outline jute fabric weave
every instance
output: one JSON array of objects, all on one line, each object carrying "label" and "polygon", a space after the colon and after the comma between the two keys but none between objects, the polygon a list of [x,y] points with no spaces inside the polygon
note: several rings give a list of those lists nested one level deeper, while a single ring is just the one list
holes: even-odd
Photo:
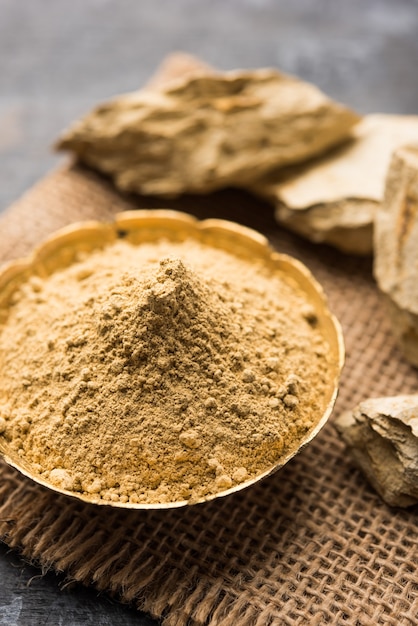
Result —
[{"label": "jute fabric weave", "polygon": [[0,261],[24,255],[53,230],[79,219],[110,219],[116,211],[166,206],[190,212],[199,217],[224,217],[262,231],[276,248],[302,260],[325,287],[331,307],[342,323],[346,342],[347,358],[334,415],[315,441],[279,472],[257,485],[225,499],[174,511],[132,512],[95,507],[49,493],[4,465],[0,465],[0,538],[39,566],[64,572],[69,579],[83,582],[161,618],[165,626],[228,626],[317,625],[328,624],[414,626],[418,623],[418,506],[407,510],[391,509],[382,502],[350,462],[332,424],[336,415],[367,397],[417,391],[418,373],[406,363],[394,343],[379,294],[372,278],[371,261],[345,256],[327,247],[311,245],[277,227],[270,208],[244,193],[228,191],[209,196],[161,203],[153,199],[120,197],[106,180],[82,168],[68,166],[44,179],[0,218]]}]

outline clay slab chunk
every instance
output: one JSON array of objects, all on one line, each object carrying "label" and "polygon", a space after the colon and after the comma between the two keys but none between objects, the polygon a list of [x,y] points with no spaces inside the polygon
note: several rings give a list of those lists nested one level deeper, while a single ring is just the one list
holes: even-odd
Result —
[{"label": "clay slab chunk", "polygon": [[245,187],[272,169],[303,161],[321,153],[345,139],[359,118],[354,112],[328,98],[314,86],[271,69],[220,73],[186,71],[184,79],[162,85],[161,80],[156,83],[158,88],[148,88],[119,97],[96,108],[83,119],[75,123],[59,140],[57,148],[73,151],[81,161],[111,176],[119,189],[152,195],[173,196],[188,192],[204,193],[227,186]]},{"label": "clay slab chunk", "polygon": [[342,146],[288,173],[273,173],[255,187],[255,191],[275,204],[277,221],[313,241],[329,243],[345,252],[357,254],[371,254],[373,247],[373,226],[375,213],[383,199],[386,175],[393,150],[407,142],[418,141],[418,116],[404,116],[373,114],[367,116],[357,124],[352,133],[352,139]]},{"label": "clay slab chunk", "polygon": [[376,213],[375,238],[375,252],[374,273],[380,289],[386,296],[393,331],[406,357],[413,365],[418,366],[418,145],[402,147],[394,153],[388,174],[384,201]]},{"label": "clay slab chunk", "polygon": [[406,507],[418,503],[418,395],[403,395],[403,396],[369,399],[359,404],[353,411],[343,414],[336,422],[337,430],[347,445],[353,459],[382,498],[391,506]]}]

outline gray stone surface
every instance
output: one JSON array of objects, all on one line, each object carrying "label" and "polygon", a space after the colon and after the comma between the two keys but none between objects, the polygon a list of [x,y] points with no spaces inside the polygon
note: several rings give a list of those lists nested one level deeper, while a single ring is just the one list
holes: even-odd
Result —
[{"label": "gray stone surface", "polygon": [[0,626],[111,626],[115,625],[132,626],[153,626],[158,623],[139,613],[134,609],[130,609],[93,590],[77,585],[64,589],[65,581],[64,576],[51,573],[43,575],[37,568],[22,561],[16,553],[0,544]]},{"label": "gray stone surface", "polygon": [[[0,0],[0,210],[5,208],[62,158],[52,153],[50,147],[60,131],[96,103],[118,93],[132,90],[146,81],[162,58],[174,49],[188,51],[223,69],[242,67],[275,66],[315,83],[331,96],[344,102],[360,112],[418,113],[418,83],[415,76],[418,59],[418,0],[219,0],[4,0]],[[23,564],[17,555],[3,548],[0,553],[0,626],[83,625],[146,625],[155,623],[90,591],[79,589],[60,591],[60,579],[51,574],[44,578],[36,578],[28,585],[29,578],[41,572]]]}]

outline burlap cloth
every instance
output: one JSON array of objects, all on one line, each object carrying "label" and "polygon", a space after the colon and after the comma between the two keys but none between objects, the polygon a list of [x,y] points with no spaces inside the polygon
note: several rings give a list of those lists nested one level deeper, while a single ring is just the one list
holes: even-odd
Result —
[{"label": "burlap cloth", "polygon": [[[414,625],[418,623],[417,577],[417,507],[399,511],[385,506],[356,469],[351,466],[331,420],[315,441],[283,469],[260,484],[227,498],[202,505],[173,511],[131,512],[94,507],[52,494],[2,464],[0,490],[0,531],[3,541],[43,567],[65,572],[68,578],[91,585],[144,610],[171,626],[188,624],[244,626],[345,624],[356,625]],[[372,277],[370,260],[347,257],[325,247],[311,245],[281,230],[274,222],[271,208],[239,192],[225,192],[202,198],[188,198],[163,205],[187,210],[200,217],[221,216],[258,229],[267,235],[278,250],[289,252],[307,264],[324,286],[332,308],[342,322],[346,341],[347,359],[334,416],[367,397],[417,391],[417,373],[403,359],[395,345]],[[120,198],[108,182],[82,168],[69,167],[49,175],[0,218],[0,260],[27,254],[31,247],[52,231],[72,221],[91,218],[108,219],[117,211],[147,206],[162,206],[156,200]]]}]

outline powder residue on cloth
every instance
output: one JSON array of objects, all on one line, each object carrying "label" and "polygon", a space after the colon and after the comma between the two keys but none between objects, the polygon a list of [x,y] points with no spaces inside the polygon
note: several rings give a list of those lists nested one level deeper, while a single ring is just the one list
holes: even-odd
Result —
[{"label": "powder residue on cloth", "polygon": [[13,450],[32,466],[33,472],[58,487],[110,502],[157,503],[187,500],[193,502],[246,481],[273,467],[315,424],[311,421],[324,411],[329,368],[326,345],[306,296],[282,274],[196,241],[172,242],[165,240],[137,245],[121,240],[79,258],[76,262],[44,279],[32,277],[16,292],[7,321],[0,330],[0,432]]}]

